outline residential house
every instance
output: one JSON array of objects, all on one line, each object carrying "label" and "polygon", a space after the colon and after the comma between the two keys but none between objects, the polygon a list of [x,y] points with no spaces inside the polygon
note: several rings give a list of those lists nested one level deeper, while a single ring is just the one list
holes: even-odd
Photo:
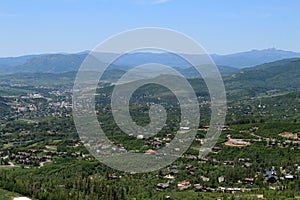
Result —
[{"label": "residential house", "polygon": [[170,185],[168,181],[167,183],[158,183],[156,189],[158,191],[162,191],[168,188],[169,188]]},{"label": "residential house", "polygon": [[178,182],[177,187],[179,190],[189,189],[187,188],[191,187],[191,183],[188,181],[180,181],[182,182]]},{"label": "residential house", "polygon": [[248,184],[253,185],[254,183],[254,178],[245,178],[244,180],[245,184]]},{"label": "residential house", "polygon": [[270,183],[276,183],[278,181],[278,177],[276,175],[276,171],[272,170],[267,170],[265,176],[265,181],[269,182]]}]

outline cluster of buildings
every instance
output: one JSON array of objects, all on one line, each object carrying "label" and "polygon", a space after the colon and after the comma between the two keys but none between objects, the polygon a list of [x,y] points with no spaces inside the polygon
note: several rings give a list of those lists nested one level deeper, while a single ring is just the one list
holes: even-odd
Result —
[{"label": "cluster of buildings", "polygon": [[[52,94],[55,97],[50,98],[43,95],[39,93],[33,93],[31,94],[30,94],[18,97],[6,97],[10,99],[11,99],[10,104],[10,106],[13,112],[10,113],[9,116],[5,117],[5,119],[9,119],[8,118],[12,119],[25,118],[25,119],[45,117],[56,116],[62,116],[63,112],[63,110],[67,110],[66,109],[70,111],[72,107],[71,100],[70,98],[66,98],[64,93],[60,94],[63,96],[55,96]],[[50,93],[49,91],[49,95],[52,95]]]},{"label": "cluster of buildings", "polygon": [[33,153],[22,152],[18,152],[14,154],[11,154],[10,156],[10,160],[14,160],[16,164],[32,165],[39,166],[41,162],[45,162],[47,160],[46,156],[36,156],[37,152]]}]

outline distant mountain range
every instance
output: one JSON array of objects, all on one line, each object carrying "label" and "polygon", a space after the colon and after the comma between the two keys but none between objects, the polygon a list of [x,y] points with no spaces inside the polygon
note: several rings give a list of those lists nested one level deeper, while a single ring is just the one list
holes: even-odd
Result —
[{"label": "distant mountain range", "polygon": [[[81,52],[83,53],[71,54],[54,54],[32,55],[18,57],[0,58],[0,74],[26,73],[61,73],[73,71],[77,71],[81,64],[88,54],[88,52]],[[214,54],[210,56],[215,62],[219,68],[222,75],[229,75],[235,73],[240,69],[256,66],[264,63],[277,61],[278,60],[290,58],[300,58],[300,53],[273,49],[267,49],[263,50],[257,50],[227,55],[218,55]],[[135,53],[126,55],[115,61],[111,69],[126,70],[129,68],[142,64],[154,62],[174,67],[189,77],[194,77],[194,72],[190,69],[192,66],[181,58],[173,54],[167,53]],[[192,57],[196,55],[184,55]],[[106,56],[110,56],[108,53]]]},{"label": "distant mountain range", "polygon": [[85,58],[88,54],[50,54],[48,55],[43,55],[25,56],[13,58],[0,58],[0,71],[2,74],[25,73],[61,73],[71,71],[77,71]]},{"label": "distant mountain range", "polygon": [[[223,77],[228,99],[239,99],[242,97],[248,97],[263,96],[267,94],[275,95],[287,92],[296,91],[300,91],[300,58],[291,58],[289,59],[285,59],[238,70],[234,68],[219,66],[220,71],[223,75],[231,69],[230,73]],[[19,84],[39,86],[51,86],[60,85],[72,87],[76,75],[76,71],[69,71],[71,72],[59,73],[21,73],[9,74],[0,76],[0,82],[5,83],[9,83],[10,85]],[[105,72],[100,80],[104,80],[104,84],[117,81],[125,72],[124,70],[116,69],[112,69]],[[201,79],[196,78],[197,79],[189,79],[189,80],[194,88],[198,93],[204,94],[208,92],[205,85],[204,81]],[[175,68],[187,77],[195,78],[196,70],[192,68]],[[3,103],[2,107],[6,107]]]},{"label": "distant mountain range", "polygon": [[257,91],[261,90],[262,91],[278,89],[281,90],[300,90],[300,58],[292,58],[290,59],[285,59],[273,62],[267,63],[253,67],[244,69],[239,72],[224,79],[227,82],[230,89],[244,89],[242,88],[252,89],[253,91]]},{"label": "distant mountain range", "polygon": [[[242,69],[239,71],[223,78],[228,100],[239,99],[239,100],[244,98],[271,95],[277,95],[289,92],[296,91],[300,91],[300,58],[290,58],[263,64],[252,67]],[[208,90],[203,87],[204,82],[198,79],[190,79],[193,87],[198,92],[204,93]]]},{"label": "distant mountain range", "polygon": [[239,53],[227,55],[217,55],[215,54],[211,55],[212,59],[214,60],[217,65],[222,65],[229,66],[241,69],[243,68],[250,67],[258,65],[265,63],[272,62],[279,60],[290,58],[300,58],[300,53],[296,52],[280,50],[273,48],[269,48],[271,49],[258,50],[254,50],[246,52]]}]

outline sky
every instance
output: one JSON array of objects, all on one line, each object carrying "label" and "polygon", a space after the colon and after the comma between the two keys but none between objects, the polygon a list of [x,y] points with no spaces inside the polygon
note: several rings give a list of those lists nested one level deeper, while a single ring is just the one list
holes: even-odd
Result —
[{"label": "sky", "polygon": [[296,0],[177,0],[8,0],[0,0],[0,57],[16,56],[32,54],[67,52],[73,53],[92,49],[105,39],[120,32],[136,28],[151,27],[169,28],[183,33],[193,38],[204,47],[208,53],[227,54],[257,49],[275,48],[300,52],[300,1]]}]

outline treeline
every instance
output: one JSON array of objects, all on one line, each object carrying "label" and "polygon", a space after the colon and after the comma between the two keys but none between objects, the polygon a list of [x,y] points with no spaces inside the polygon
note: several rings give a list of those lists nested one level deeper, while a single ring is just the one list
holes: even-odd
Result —
[{"label": "treeline", "polygon": [[24,170],[17,169],[7,170],[0,170],[0,187],[4,189],[22,194],[22,195],[31,197],[42,200],[58,200],[76,199],[80,200],[87,199],[125,199],[125,188],[118,185],[113,182],[109,182],[105,177],[90,176],[94,172],[95,174],[95,164],[91,163],[90,164],[82,162],[75,164],[66,163],[66,166],[62,166],[54,165],[58,168],[50,167],[46,167],[47,170],[32,169]]}]

